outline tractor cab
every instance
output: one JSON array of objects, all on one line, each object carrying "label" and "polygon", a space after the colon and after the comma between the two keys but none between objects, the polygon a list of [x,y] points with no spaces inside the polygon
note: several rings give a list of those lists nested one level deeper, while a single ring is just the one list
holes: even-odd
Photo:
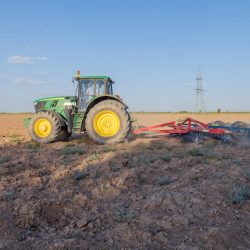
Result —
[{"label": "tractor cab", "polygon": [[107,76],[82,76],[78,75],[73,79],[78,83],[77,90],[78,106],[80,111],[84,111],[92,100],[99,97],[100,96],[106,96],[113,95],[113,90],[112,85],[114,82]]}]

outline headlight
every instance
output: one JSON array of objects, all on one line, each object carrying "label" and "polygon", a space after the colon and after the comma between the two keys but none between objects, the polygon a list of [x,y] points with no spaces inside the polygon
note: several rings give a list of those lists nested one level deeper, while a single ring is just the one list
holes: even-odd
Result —
[{"label": "headlight", "polygon": [[35,111],[38,112],[42,109],[44,108],[46,102],[39,102],[35,104]]}]

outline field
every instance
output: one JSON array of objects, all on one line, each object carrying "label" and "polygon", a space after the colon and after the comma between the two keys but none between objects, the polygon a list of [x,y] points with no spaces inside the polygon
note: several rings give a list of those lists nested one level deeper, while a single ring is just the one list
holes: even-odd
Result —
[{"label": "field", "polygon": [[[43,145],[31,141],[22,121],[24,117],[29,117],[29,114],[0,114],[0,249],[148,249],[250,249],[250,145],[225,144],[214,140],[208,140],[195,144],[184,142],[179,138],[159,137],[161,138],[132,137],[124,143],[108,146],[95,144],[85,136],[75,136],[68,142],[59,142]],[[178,119],[186,114],[156,114],[136,113],[131,115],[135,119],[134,126],[146,126]],[[206,122],[217,120],[231,122],[240,120],[250,124],[250,113],[229,114],[187,114],[194,118]]]},{"label": "field", "polygon": [[[225,113],[219,114],[213,113],[195,114],[163,113],[133,113],[132,117],[136,120],[134,124],[136,126],[148,126],[153,125],[158,123],[162,123],[171,121],[176,120],[183,117],[191,117],[198,120],[205,122],[209,122],[218,120],[222,120],[226,123],[231,123],[237,121],[242,121],[250,124],[250,113]],[[32,117],[32,114],[0,114],[0,124],[1,128],[0,135],[0,145],[9,141],[14,139],[13,138],[17,137],[23,141],[27,141],[30,140],[29,136],[26,130],[23,125],[23,119],[27,117]]]}]

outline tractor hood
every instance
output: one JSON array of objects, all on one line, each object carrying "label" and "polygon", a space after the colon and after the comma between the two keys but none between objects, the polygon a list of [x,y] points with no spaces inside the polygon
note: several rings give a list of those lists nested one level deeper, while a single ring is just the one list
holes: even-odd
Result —
[{"label": "tractor hood", "polygon": [[76,105],[77,98],[74,96],[58,96],[56,97],[48,97],[35,100],[34,103],[36,112],[38,112],[44,110],[51,110],[59,112],[61,111],[58,111],[63,109],[65,105]]},{"label": "tractor hood", "polygon": [[55,97],[51,97],[41,98],[34,101],[35,104],[39,102],[47,101],[60,100],[66,100],[64,99],[74,102],[76,101],[76,96],[53,96]]}]

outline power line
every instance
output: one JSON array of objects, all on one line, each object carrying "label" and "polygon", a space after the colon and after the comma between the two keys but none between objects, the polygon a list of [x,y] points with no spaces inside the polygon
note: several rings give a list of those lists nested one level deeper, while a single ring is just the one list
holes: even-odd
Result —
[{"label": "power line", "polygon": [[205,103],[203,93],[206,91],[203,88],[202,80],[203,82],[203,80],[200,69],[199,69],[196,80],[196,86],[195,90],[196,92],[196,96],[195,111],[200,112],[205,112]]}]

